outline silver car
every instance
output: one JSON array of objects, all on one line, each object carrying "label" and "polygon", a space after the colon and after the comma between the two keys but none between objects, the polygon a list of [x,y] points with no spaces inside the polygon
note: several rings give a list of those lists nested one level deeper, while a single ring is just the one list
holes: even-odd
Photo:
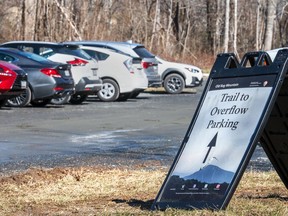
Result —
[{"label": "silver car", "polygon": [[154,55],[149,52],[142,44],[126,42],[101,41],[76,41],[74,42],[65,42],[66,44],[69,43],[87,46],[111,49],[117,52],[126,54],[130,56],[134,59],[138,59],[141,64],[146,75],[148,79],[148,86],[151,87],[158,87],[162,86],[162,81],[161,77],[158,72],[158,62]]},{"label": "silver car", "polygon": [[102,89],[98,93],[98,98],[102,101],[108,102],[117,100],[124,101],[131,97],[135,97],[136,96],[147,88],[148,84],[148,80],[146,75],[143,70],[139,62],[135,63],[133,58],[125,54],[120,53],[113,50],[102,48],[97,47],[81,46],[81,50],[82,49],[92,57],[98,59],[99,67],[99,75],[102,77],[103,83]]}]

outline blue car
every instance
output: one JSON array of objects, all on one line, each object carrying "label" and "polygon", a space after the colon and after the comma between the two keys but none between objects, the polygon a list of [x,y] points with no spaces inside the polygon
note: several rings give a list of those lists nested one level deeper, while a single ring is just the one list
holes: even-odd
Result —
[{"label": "blue car", "polygon": [[8,105],[16,107],[20,107],[28,105],[29,103],[33,106],[44,106],[49,103],[50,103],[51,99],[56,98],[62,97],[66,95],[71,95],[75,92],[74,81],[71,74],[71,67],[69,64],[65,64],[53,62],[45,58],[35,54],[21,51],[17,49],[9,48],[0,48],[0,60],[15,64],[24,70],[27,74],[28,84],[27,88],[25,92],[19,96],[12,98],[8,100]]}]

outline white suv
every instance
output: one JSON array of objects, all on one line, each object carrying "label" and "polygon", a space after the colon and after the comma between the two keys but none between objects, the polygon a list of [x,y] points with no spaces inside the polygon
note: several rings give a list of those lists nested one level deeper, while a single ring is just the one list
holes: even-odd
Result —
[{"label": "white suv", "polygon": [[0,46],[5,47],[10,47],[19,49],[25,51],[31,52],[42,56],[52,61],[71,64],[71,70],[72,76],[74,80],[75,86],[75,94],[72,95],[71,98],[67,96],[57,99],[53,99],[51,103],[58,104],[62,104],[68,101],[73,104],[79,104],[86,100],[87,96],[92,94],[96,95],[102,87],[102,81],[97,73],[98,69],[98,65],[97,61],[92,58],[84,51],[80,49],[78,45],[68,45],[60,43],[47,42],[35,41],[12,41],[0,45]]},{"label": "white suv", "polygon": [[138,58],[142,65],[143,69],[146,74],[149,83],[149,87],[158,87],[162,86],[162,80],[158,72],[158,61],[156,60],[154,55],[152,54],[141,44],[126,42],[101,41],[77,41],[73,42],[65,42],[65,44],[68,43],[76,44],[81,45],[93,47],[105,48],[109,49],[114,50],[117,52],[128,55],[134,59]]},{"label": "white suv", "polygon": [[272,61],[273,62],[279,50],[286,49],[288,48],[288,47],[281,47],[283,48],[279,48],[271,50],[266,51],[269,55]]},{"label": "white suv", "polygon": [[99,74],[103,80],[103,84],[102,88],[98,93],[98,98],[102,101],[108,102],[118,100],[124,101],[125,100],[132,96],[132,97],[137,95],[148,87],[148,80],[146,75],[142,69],[141,62],[132,58],[128,55],[120,53],[118,53],[113,50],[102,48],[87,46],[80,46],[84,51],[94,58],[98,60],[99,66]]},{"label": "white suv", "polygon": [[184,88],[193,87],[199,86],[202,82],[203,78],[203,75],[201,69],[197,67],[192,65],[184,64],[173,62],[166,61],[157,56],[156,55],[156,59],[158,60],[158,71],[163,81],[163,87],[165,88],[166,92],[172,94],[176,94],[181,93]]}]

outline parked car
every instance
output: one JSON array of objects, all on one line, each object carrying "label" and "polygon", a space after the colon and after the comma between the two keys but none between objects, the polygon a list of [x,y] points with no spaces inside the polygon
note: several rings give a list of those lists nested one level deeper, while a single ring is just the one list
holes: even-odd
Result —
[{"label": "parked car", "polygon": [[25,106],[30,103],[34,106],[44,106],[49,103],[50,103],[51,99],[73,94],[74,92],[74,82],[71,73],[71,66],[68,64],[57,63],[49,60],[38,55],[28,52],[24,52],[17,49],[9,48],[0,48],[0,60],[15,64],[23,69],[27,73],[28,85],[25,92],[19,96],[13,99],[8,99],[8,104],[11,106]]},{"label": "parked car", "polygon": [[66,44],[49,42],[35,41],[12,41],[0,45],[3,47],[11,47],[30,52],[40,55],[50,60],[63,63],[67,63],[71,64],[71,70],[72,74],[75,84],[75,93],[71,97],[63,97],[56,100],[51,101],[56,104],[61,104],[67,102],[68,100],[73,104],[80,104],[85,101],[88,95],[92,95],[96,94],[101,89],[102,85],[102,81],[99,77],[97,73],[98,68],[98,64],[96,60],[92,59],[87,53],[80,49],[78,45]]},{"label": "parked car", "polygon": [[27,87],[27,76],[26,72],[17,66],[4,61],[0,61],[0,107],[6,104],[7,99],[17,96],[18,96],[25,92],[25,91]]},{"label": "parked car", "polygon": [[284,49],[288,49],[288,47],[281,47],[283,48],[279,48],[271,50],[266,51],[269,55],[271,60],[274,61],[275,58],[279,50]]},{"label": "parked car", "polygon": [[163,86],[168,93],[172,94],[176,94],[181,93],[184,88],[193,87],[199,86],[202,83],[203,79],[203,75],[201,69],[197,67],[192,65],[184,64],[173,62],[166,61],[157,56],[156,57],[157,61],[158,59],[158,68],[159,74],[160,74],[163,81]]},{"label": "parked car", "polygon": [[142,69],[140,62],[137,59],[135,60],[126,54],[118,53],[113,50],[102,48],[86,46],[80,47],[91,56],[96,59],[98,59],[99,67],[99,74],[103,80],[103,84],[102,88],[98,93],[98,98],[102,101],[108,102],[118,100],[127,100],[131,96],[138,94],[143,91],[148,87],[148,80],[146,75]]},{"label": "parked car", "polygon": [[126,54],[133,58],[135,62],[138,59],[139,62],[141,62],[143,69],[146,74],[148,79],[148,83],[149,87],[158,87],[162,86],[162,81],[160,76],[158,72],[158,63],[154,55],[152,54],[141,44],[126,42],[122,42],[102,41],[77,41],[73,42],[65,42],[65,44],[76,44],[80,45],[111,49],[117,51],[117,52]]}]

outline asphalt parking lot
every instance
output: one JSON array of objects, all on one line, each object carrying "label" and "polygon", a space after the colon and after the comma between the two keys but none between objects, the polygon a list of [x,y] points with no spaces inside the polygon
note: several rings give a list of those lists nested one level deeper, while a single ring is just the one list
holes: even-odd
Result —
[{"label": "asphalt parking lot", "polygon": [[[157,165],[170,166],[181,144],[187,130],[203,91],[203,85],[178,95],[167,94],[162,91],[154,91],[142,93],[135,99],[130,99],[125,102],[118,102],[106,103],[92,97],[80,105],[68,105],[63,106],[49,105],[43,108],[28,107],[20,108],[3,107],[0,111],[1,124],[0,129],[0,172],[16,171],[34,167],[80,166],[107,165],[115,166],[148,163]],[[250,166],[262,169],[270,169],[271,165],[260,147],[253,156]]]}]

